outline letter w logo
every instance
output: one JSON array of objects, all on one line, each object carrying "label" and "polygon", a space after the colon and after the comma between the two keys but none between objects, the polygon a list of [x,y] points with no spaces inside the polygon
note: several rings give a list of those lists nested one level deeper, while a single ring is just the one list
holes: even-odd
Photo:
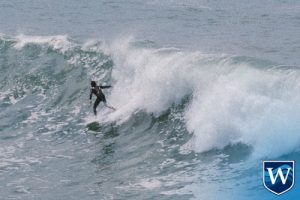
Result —
[{"label": "letter w logo", "polygon": [[282,184],[286,184],[287,179],[290,171],[291,169],[292,168],[288,168],[288,170],[285,176],[284,178],[284,176],[281,168],[279,168],[277,172],[275,177],[274,178],[273,171],[272,172],[273,168],[267,168],[267,170],[268,170],[271,181],[271,183],[274,185],[275,184],[279,174]]},{"label": "letter w logo", "polygon": [[270,191],[278,195],[282,194],[286,192],[292,188],[294,184],[294,161],[264,161],[263,164],[263,182],[265,187]]}]

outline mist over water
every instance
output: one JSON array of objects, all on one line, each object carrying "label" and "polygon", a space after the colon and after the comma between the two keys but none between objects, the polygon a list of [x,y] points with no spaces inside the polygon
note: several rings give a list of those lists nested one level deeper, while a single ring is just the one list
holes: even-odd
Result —
[{"label": "mist over water", "polygon": [[[2,11],[0,16],[7,16],[0,24],[0,197],[4,199],[246,199],[272,199],[272,195],[262,187],[262,160],[295,160],[298,171],[300,136],[300,87],[298,21],[299,3],[295,1],[279,2],[268,1],[269,7],[257,7],[258,2],[234,2],[230,5],[220,1],[187,1],[183,3],[178,1],[135,1],[103,2],[89,1],[84,5],[80,2],[36,2],[13,4],[9,1],[2,1],[0,5]],[[104,90],[108,104],[118,108],[114,113],[100,104],[97,117],[93,116],[89,102],[90,80],[95,80],[103,85],[113,85],[110,89]],[[296,198],[298,189],[294,188],[283,199]],[[21,23],[20,19],[25,17],[28,21]]]}]

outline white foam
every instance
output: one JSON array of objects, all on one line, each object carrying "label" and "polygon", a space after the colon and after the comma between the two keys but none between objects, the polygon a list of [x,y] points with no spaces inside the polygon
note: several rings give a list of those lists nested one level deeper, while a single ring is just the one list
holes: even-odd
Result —
[{"label": "white foam", "polygon": [[[253,67],[249,64],[235,62],[232,57],[224,55],[211,55],[198,52],[184,52],[176,50],[134,48],[131,38],[119,40],[105,49],[112,56],[115,65],[112,75],[115,82],[111,93],[107,98],[110,104],[117,107],[117,111],[105,116],[106,120],[125,120],[139,109],[157,115],[170,107],[173,103],[178,104],[187,95],[192,94],[190,105],[185,109],[184,117],[188,130],[193,136],[189,142],[182,147],[182,151],[188,152],[190,150],[201,152],[216,148],[222,148],[227,145],[240,142],[250,145],[254,148],[253,157],[278,156],[292,151],[300,146],[300,115],[300,86],[299,82],[300,74],[297,70],[282,70],[269,68],[265,69]],[[273,144],[282,144],[280,148]]]},{"label": "white foam", "polygon": [[67,51],[68,50],[75,45],[68,40],[68,39],[67,35],[46,36],[33,36],[25,35],[21,34],[21,35],[16,36],[17,43],[13,46],[17,49],[22,49],[25,45],[30,43],[37,44],[47,44],[51,46],[55,49],[60,50],[63,52]]},{"label": "white foam", "polygon": [[193,82],[189,80],[196,76],[191,71],[197,73],[189,61],[193,62],[194,54],[186,54],[182,52],[158,49],[137,49],[130,47],[130,40],[127,42],[117,42],[111,46],[111,54],[115,63],[114,69],[112,75],[116,82],[113,87],[112,93],[109,99],[112,105],[118,107],[117,111],[113,114],[113,118],[125,118],[129,116],[137,110],[144,110],[148,112],[152,112],[156,115],[158,115],[169,107],[173,103],[179,103],[184,96],[192,92]]},{"label": "white foam", "polygon": [[[295,80],[299,77],[299,74],[292,75],[287,73],[270,71],[268,72],[245,66],[236,66],[236,69],[227,74],[222,74],[207,84],[207,88],[194,91],[194,98],[189,108],[186,112],[187,129],[195,134],[187,145],[200,152],[209,150],[212,148],[222,148],[229,144],[240,142],[248,144],[254,147],[254,151],[252,155],[255,157],[262,157],[266,156],[271,157],[278,156],[293,151],[300,143],[300,138],[299,134],[300,128],[299,119],[300,104],[298,92],[299,86]],[[275,144],[281,144],[280,149]]]},{"label": "white foam", "polygon": [[162,183],[158,180],[153,178],[151,179],[143,179],[137,184],[147,189],[152,190],[156,188],[157,188],[161,187]]}]

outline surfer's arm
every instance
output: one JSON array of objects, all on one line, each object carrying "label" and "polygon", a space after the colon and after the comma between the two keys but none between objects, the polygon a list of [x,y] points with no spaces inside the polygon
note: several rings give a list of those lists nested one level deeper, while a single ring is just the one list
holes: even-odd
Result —
[{"label": "surfer's arm", "polygon": [[109,85],[107,86],[100,86],[101,89],[104,89],[112,87]]}]

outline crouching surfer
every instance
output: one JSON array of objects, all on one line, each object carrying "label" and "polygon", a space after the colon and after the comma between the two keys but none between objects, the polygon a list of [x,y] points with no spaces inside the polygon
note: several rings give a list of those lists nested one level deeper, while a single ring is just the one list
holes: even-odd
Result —
[{"label": "crouching surfer", "polygon": [[104,102],[104,106],[105,106],[113,110],[115,110],[116,109],[112,107],[107,105],[106,103],[106,99],[104,94],[103,93],[101,89],[104,89],[112,87],[110,86],[101,86],[100,84],[98,87],[95,81],[91,81],[91,85],[90,98],[90,103],[92,103],[92,95],[94,94],[96,97],[96,99],[94,103],[93,110],[95,115],[97,115],[97,107],[101,101]]}]

